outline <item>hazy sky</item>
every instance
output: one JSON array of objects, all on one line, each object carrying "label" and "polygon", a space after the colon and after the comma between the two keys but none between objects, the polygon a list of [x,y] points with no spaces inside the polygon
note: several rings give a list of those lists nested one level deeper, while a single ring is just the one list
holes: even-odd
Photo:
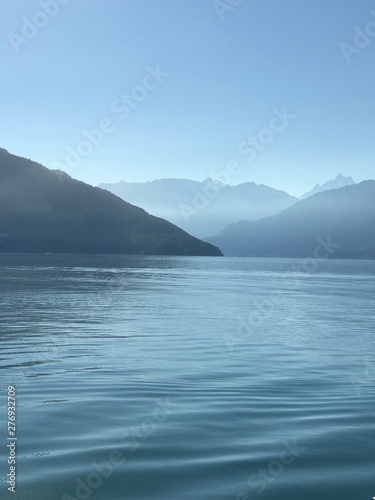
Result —
[{"label": "hazy sky", "polygon": [[[72,176],[95,185],[101,182],[142,181],[165,177],[188,178],[202,180],[225,169],[229,161],[239,162],[242,173],[230,177],[230,184],[253,181],[299,194],[341,173],[353,176],[356,181],[374,177],[375,143],[375,4],[373,0],[153,0],[58,0],[2,1],[0,21],[1,52],[0,61],[2,71],[0,105],[2,116],[0,145],[13,153],[33,159],[49,167],[64,165]],[[88,135],[95,146],[88,143],[84,133],[101,127],[105,133]],[[367,31],[372,36],[356,36],[356,27]],[[75,152],[75,158],[67,157],[67,149]],[[276,116],[284,113],[284,123]]]}]

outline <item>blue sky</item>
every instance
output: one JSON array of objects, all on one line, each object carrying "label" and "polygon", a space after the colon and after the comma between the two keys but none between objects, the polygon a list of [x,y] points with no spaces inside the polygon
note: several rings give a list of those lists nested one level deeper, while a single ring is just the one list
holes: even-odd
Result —
[{"label": "blue sky", "polygon": [[[229,161],[241,163],[241,173],[230,178],[231,185],[249,181],[266,184],[297,195],[341,173],[353,176],[356,181],[374,177],[375,143],[375,4],[373,0],[313,0],[139,0],[60,0],[67,5],[56,4],[56,0],[20,0],[2,3],[0,25],[2,82],[0,95],[1,123],[1,146],[16,154],[31,158],[49,167],[64,166],[73,177],[95,185],[101,182],[142,181],[171,177],[202,180],[225,169]],[[295,118],[272,137],[263,134],[274,116],[275,110],[285,110]],[[269,137],[250,162],[237,149],[249,136],[256,137]],[[88,132],[100,126],[106,131],[91,137],[93,145],[79,147]],[[354,46],[355,28],[365,29],[367,25],[371,36],[356,41],[361,47]],[[67,149],[84,151],[74,161],[67,162]],[[353,45],[356,51],[344,57],[342,42]],[[43,2],[50,13],[41,15]],[[25,18],[33,24],[25,32]]]}]

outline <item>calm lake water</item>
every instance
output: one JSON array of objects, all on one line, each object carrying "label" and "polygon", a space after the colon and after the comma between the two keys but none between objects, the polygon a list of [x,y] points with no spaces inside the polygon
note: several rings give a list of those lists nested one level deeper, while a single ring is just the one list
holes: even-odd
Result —
[{"label": "calm lake water", "polygon": [[[298,260],[207,258],[33,255],[29,256],[0,255],[1,390],[0,405],[0,442],[0,499],[49,500],[91,499],[96,500],[148,499],[153,500],[371,500],[375,493],[375,261],[320,261],[315,265]],[[9,385],[17,386],[17,494],[8,493],[6,482],[7,465],[6,390]]]}]

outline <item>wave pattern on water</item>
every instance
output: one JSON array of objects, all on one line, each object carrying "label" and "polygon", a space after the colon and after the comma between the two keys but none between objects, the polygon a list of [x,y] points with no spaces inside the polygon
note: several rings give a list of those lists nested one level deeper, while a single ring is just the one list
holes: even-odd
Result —
[{"label": "wave pattern on water", "polygon": [[[374,349],[375,289],[375,262],[321,261],[316,273],[293,273],[295,260],[95,256],[0,256],[1,386],[16,385],[18,397],[18,491],[12,498],[22,500],[66,500],[84,495],[93,500],[211,500],[369,500],[375,495],[375,353]],[[0,479],[0,499],[7,498],[5,476]],[[0,460],[4,465],[6,458],[2,448]]]}]

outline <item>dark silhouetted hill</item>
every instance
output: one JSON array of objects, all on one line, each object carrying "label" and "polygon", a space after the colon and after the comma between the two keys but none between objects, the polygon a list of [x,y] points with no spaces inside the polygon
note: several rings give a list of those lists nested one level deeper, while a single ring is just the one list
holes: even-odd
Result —
[{"label": "dark silhouetted hill", "polygon": [[127,254],[214,256],[221,256],[221,251],[210,244],[196,239],[167,221],[150,215],[142,209],[127,203],[109,192],[75,180],[63,172],[50,170],[35,162],[10,154],[5,149],[0,149],[0,252],[102,253]]}]

